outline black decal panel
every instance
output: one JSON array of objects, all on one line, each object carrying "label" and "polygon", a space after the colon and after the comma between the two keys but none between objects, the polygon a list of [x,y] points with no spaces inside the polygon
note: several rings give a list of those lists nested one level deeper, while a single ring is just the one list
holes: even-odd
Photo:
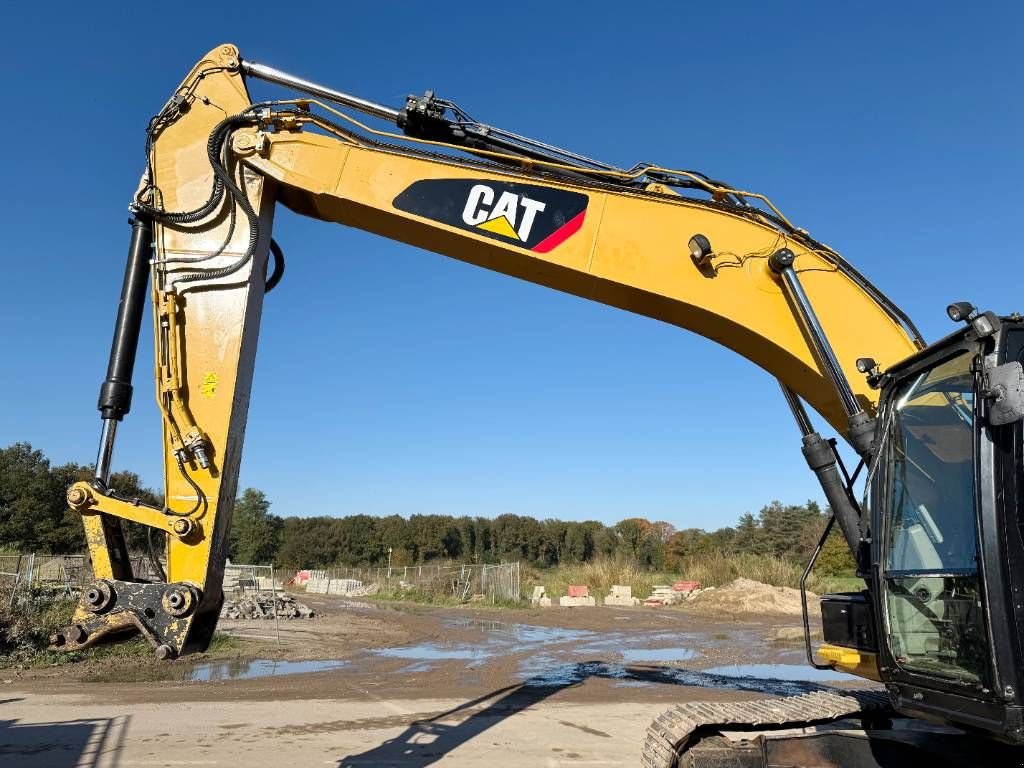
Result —
[{"label": "black decal panel", "polygon": [[492,179],[429,179],[415,182],[394,199],[393,204],[396,209],[540,253],[551,251],[580,229],[584,220],[588,203],[588,195],[543,186]]}]

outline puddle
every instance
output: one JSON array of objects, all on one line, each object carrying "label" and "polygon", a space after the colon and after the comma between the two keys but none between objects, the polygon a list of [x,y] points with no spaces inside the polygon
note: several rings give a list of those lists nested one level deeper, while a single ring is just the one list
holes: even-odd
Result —
[{"label": "puddle", "polygon": [[746,691],[783,696],[792,696],[823,689],[823,682],[856,681],[860,679],[849,675],[794,665],[772,664],[718,667],[706,670],[691,670],[672,667],[646,666],[631,667],[623,664],[595,662],[561,664],[549,656],[539,656],[520,664],[517,677],[528,687],[566,687],[582,683],[591,678],[606,678],[614,681],[613,687],[619,688],[658,685],[676,685],[712,689]]},{"label": "puddle", "polygon": [[702,670],[704,674],[733,678],[753,678],[765,680],[814,682],[855,681],[861,679],[852,675],[832,670],[819,670],[807,665],[787,664],[750,664],[748,665],[728,665]]},{"label": "puddle", "polygon": [[378,649],[372,652],[377,655],[385,657],[429,661],[456,660],[480,660],[490,657],[492,653],[484,649],[465,646],[442,647],[436,644],[426,644],[412,646]]},{"label": "puddle", "polygon": [[199,664],[184,672],[183,680],[195,682],[202,682],[226,680],[238,680],[336,670],[348,664],[341,660],[278,661],[272,660],[237,660]]},{"label": "puddle", "polygon": [[692,649],[681,647],[674,648],[630,648],[622,651],[621,656],[625,662],[670,662],[691,660],[700,655]]},{"label": "puddle", "polygon": [[378,649],[371,651],[374,655],[387,658],[407,659],[418,663],[402,668],[407,672],[428,672],[436,662],[453,661],[479,662],[489,659],[496,655],[512,655],[528,652],[535,654],[545,647],[573,643],[595,635],[591,631],[536,626],[481,619],[458,618],[447,621],[448,626],[463,628],[475,628],[483,630],[484,638],[482,642],[425,643],[412,646]]}]

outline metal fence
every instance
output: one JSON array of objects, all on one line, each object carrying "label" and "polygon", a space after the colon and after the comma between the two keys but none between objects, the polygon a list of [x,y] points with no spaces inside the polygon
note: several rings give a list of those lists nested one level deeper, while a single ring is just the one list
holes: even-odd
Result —
[{"label": "metal fence", "polygon": [[[93,580],[93,573],[88,557],[84,555],[42,555],[34,553],[1,553],[0,558],[0,582],[8,586],[13,585],[12,594],[47,588],[73,597],[87,584]],[[130,557],[132,571],[136,578],[147,580],[157,579],[147,554],[137,554]]]},{"label": "metal fence", "polygon": [[491,601],[519,601],[521,597],[520,564],[515,562],[495,565],[461,564],[435,564],[386,568],[360,568],[342,567],[318,571],[310,571],[306,587],[308,592],[325,594],[356,595],[364,593],[372,586],[383,589],[417,589],[452,596],[462,600],[483,599]]}]

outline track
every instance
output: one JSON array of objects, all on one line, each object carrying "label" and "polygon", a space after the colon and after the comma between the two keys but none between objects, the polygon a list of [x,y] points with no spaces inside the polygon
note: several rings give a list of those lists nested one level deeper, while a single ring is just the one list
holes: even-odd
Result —
[{"label": "track", "polygon": [[677,768],[679,756],[703,734],[720,730],[766,729],[818,725],[856,715],[863,712],[884,712],[890,708],[888,697],[884,692],[868,691],[822,691],[789,698],[779,698],[733,703],[698,702],[678,705],[664,712],[647,728],[641,762],[643,768]]}]

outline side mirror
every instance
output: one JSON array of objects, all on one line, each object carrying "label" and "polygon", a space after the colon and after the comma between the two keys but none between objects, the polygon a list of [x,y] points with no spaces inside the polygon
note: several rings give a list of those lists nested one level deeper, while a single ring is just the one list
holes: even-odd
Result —
[{"label": "side mirror", "polygon": [[1024,419],[1024,366],[1015,360],[1001,365],[989,364],[987,357],[983,372],[983,389],[980,395],[988,401],[988,420],[991,425],[996,426],[1014,423]]}]

